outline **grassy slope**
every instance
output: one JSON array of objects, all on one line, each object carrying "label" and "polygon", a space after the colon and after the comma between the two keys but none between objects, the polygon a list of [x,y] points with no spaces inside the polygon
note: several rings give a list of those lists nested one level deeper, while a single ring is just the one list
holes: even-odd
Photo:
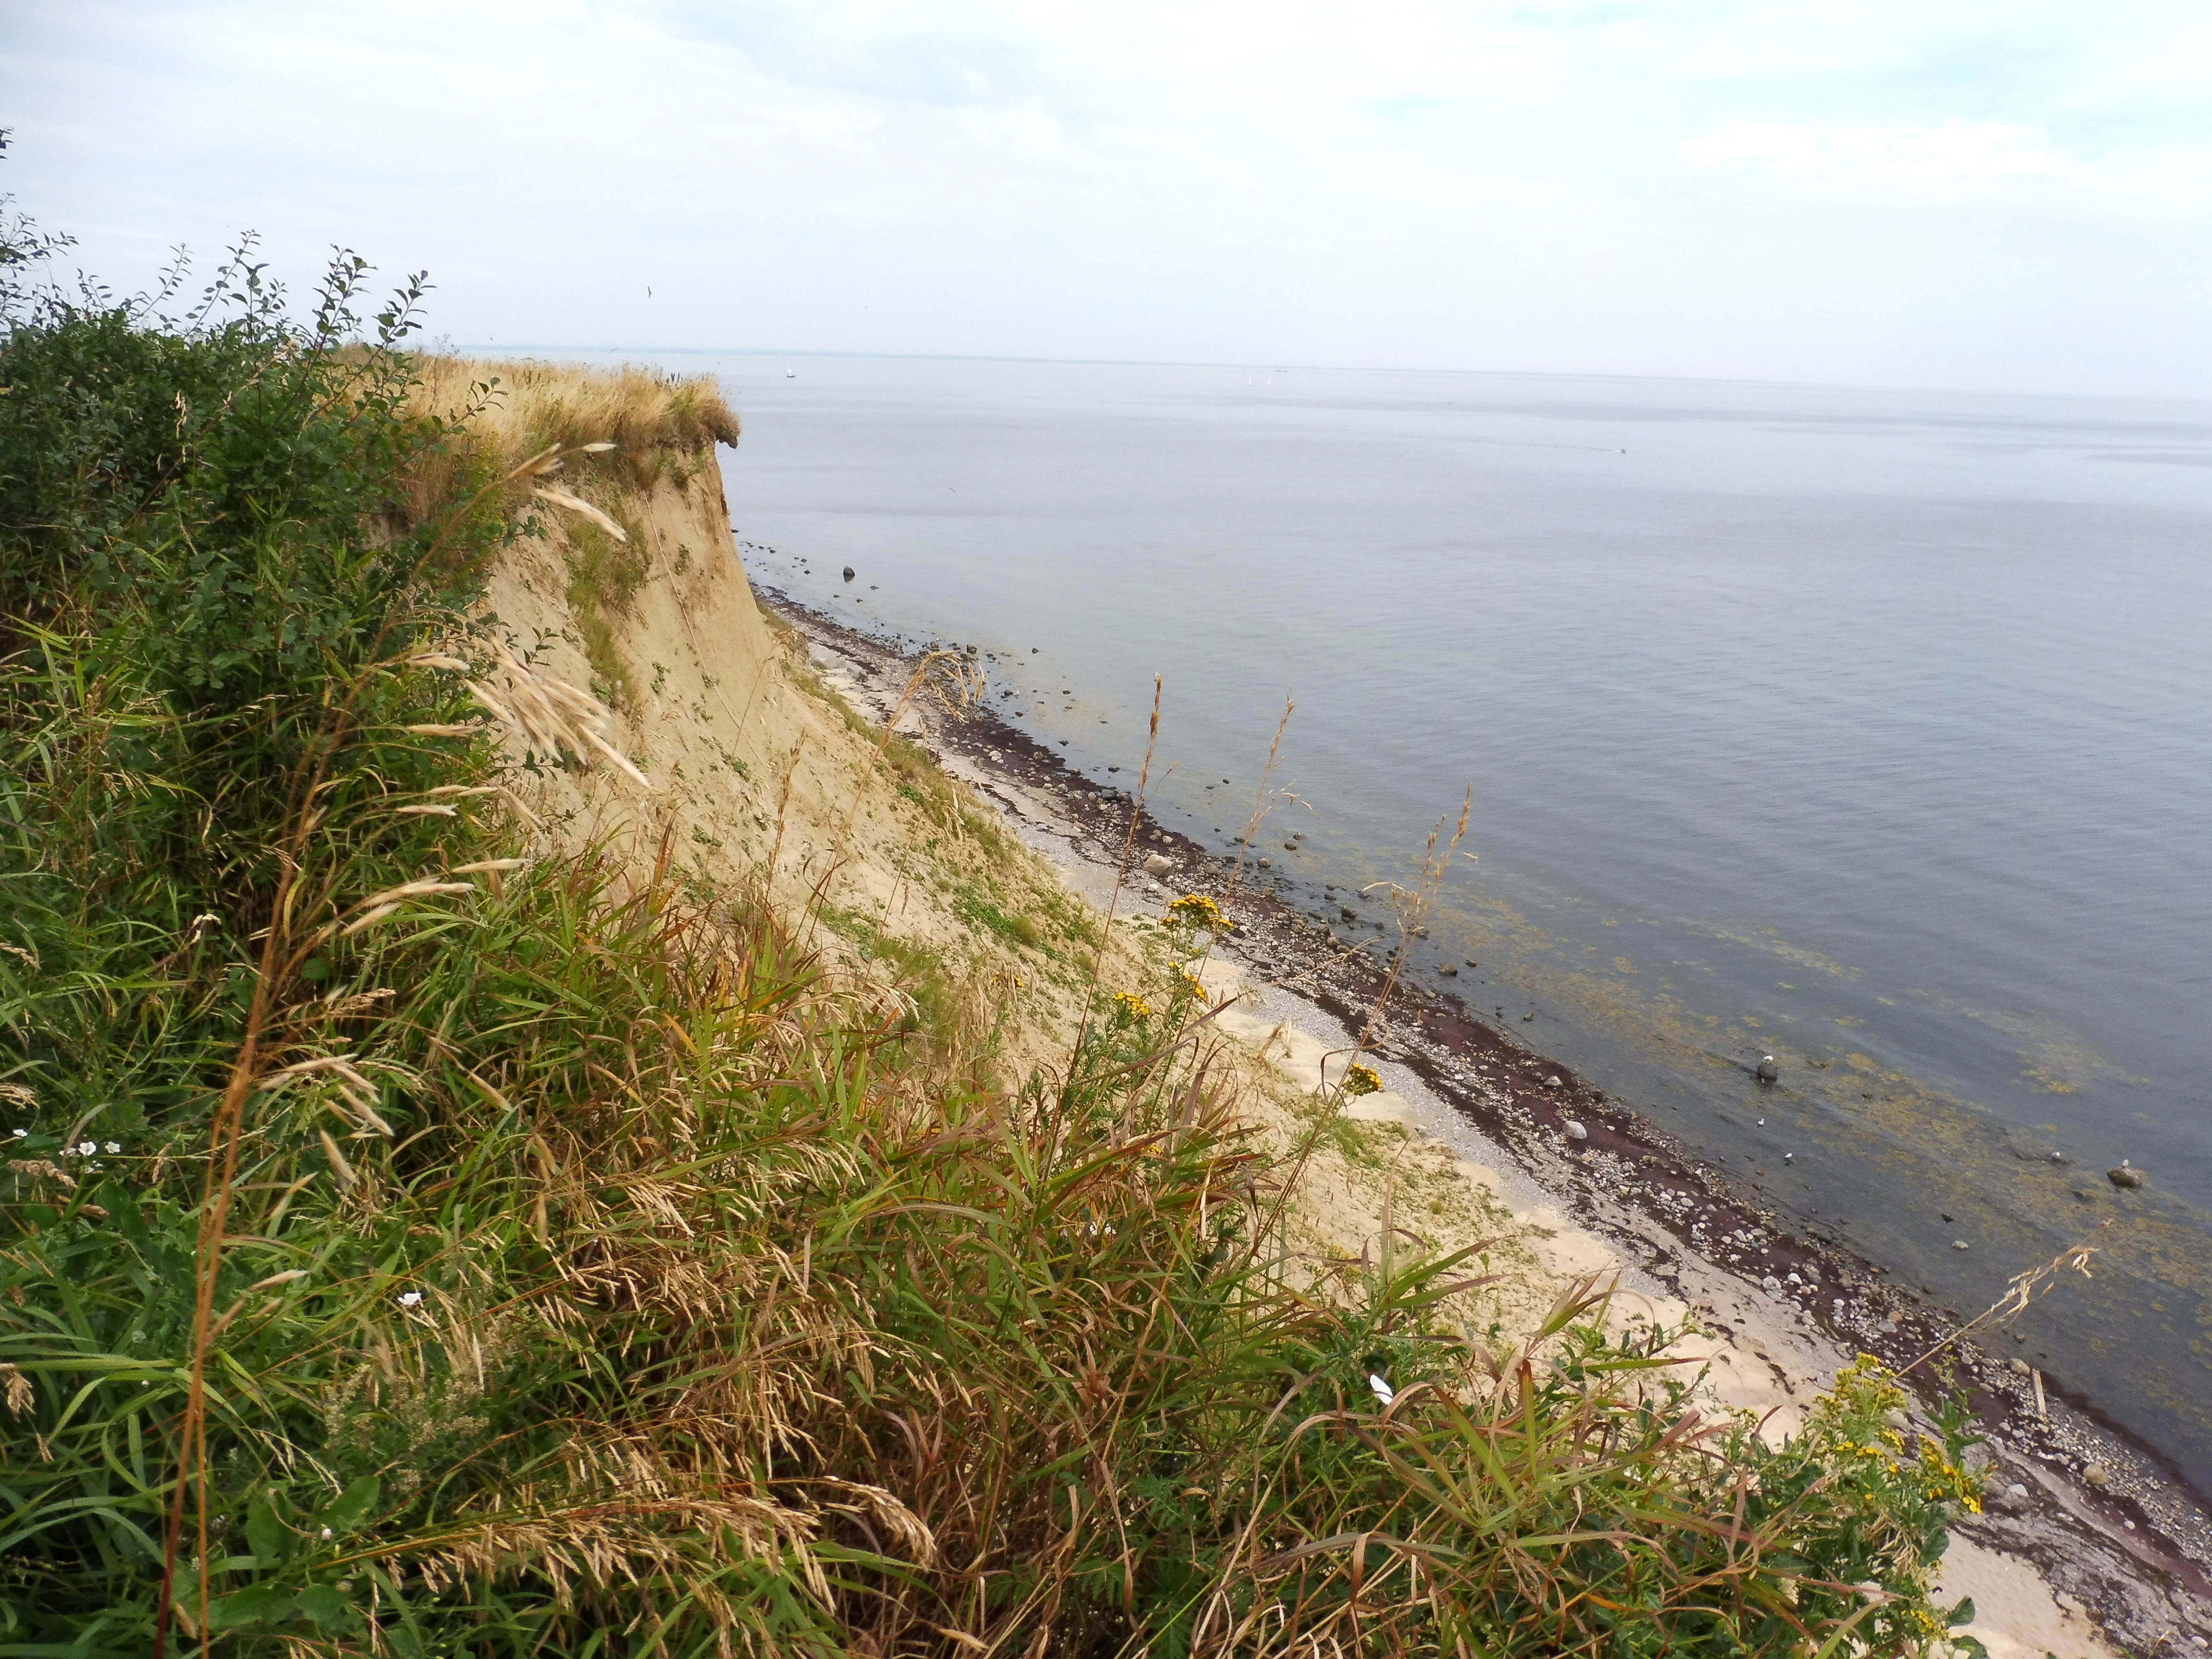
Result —
[{"label": "grassy slope", "polygon": [[[1091,994],[1092,920],[957,785],[856,720],[749,605],[706,445],[728,428],[708,389],[541,375],[452,432],[419,416],[470,398],[442,365],[401,404],[389,391],[425,365],[254,325],[195,343],[75,313],[14,319],[8,380],[9,472],[5,1080],[15,1117],[0,1288],[6,1392],[0,1652],[185,1651],[1275,1652],[1785,1652],[1846,1626],[1875,1652],[1917,1651],[1937,1626],[1920,1592],[1960,1479],[1883,1437],[1884,1385],[1855,1376],[1802,1444],[1773,1455],[1735,1425],[1699,1423],[1661,1373],[1565,1304],[1519,1349],[1448,1317],[1468,1264],[1392,1241],[1361,1267],[1319,1276],[1286,1208],[1304,1148],[1353,1171],[1364,1154],[1320,1100],[1269,1115],[1249,1071],[1204,1065],[1168,968],[1200,943],[1113,944],[1101,988],[1138,988],[1164,1011],[1140,1019]],[[535,738],[471,732],[487,707],[537,715]],[[558,477],[513,471],[554,441],[571,447]],[[623,532],[532,493],[568,489]],[[1364,1380],[1380,1370],[1401,1395],[1385,1412]]]}]

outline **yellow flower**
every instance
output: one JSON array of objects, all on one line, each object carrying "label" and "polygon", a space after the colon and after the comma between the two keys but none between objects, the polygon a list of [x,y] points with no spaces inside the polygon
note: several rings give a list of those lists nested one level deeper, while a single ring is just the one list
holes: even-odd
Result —
[{"label": "yellow flower", "polygon": [[1168,916],[1179,922],[1192,927],[1203,926],[1216,931],[1226,930],[1231,926],[1212,898],[1195,893],[1187,895],[1171,902],[1167,908]]},{"label": "yellow flower", "polygon": [[1382,1079],[1375,1070],[1363,1064],[1354,1063],[1348,1067],[1341,1085],[1346,1092],[1355,1097],[1363,1096],[1381,1091],[1382,1085]]},{"label": "yellow flower", "polygon": [[1156,1011],[1139,996],[1133,993],[1124,992],[1115,995],[1112,1000],[1115,1005],[1133,1019],[1142,1019],[1151,1017]]},{"label": "yellow flower", "polygon": [[1202,981],[1195,975],[1187,971],[1177,970],[1175,975],[1178,996],[1203,1001],[1206,994]]}]

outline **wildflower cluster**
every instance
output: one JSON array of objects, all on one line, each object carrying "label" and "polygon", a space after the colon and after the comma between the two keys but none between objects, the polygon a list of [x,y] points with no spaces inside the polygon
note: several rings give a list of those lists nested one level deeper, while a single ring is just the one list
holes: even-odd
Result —
[{"label": "wildflower cluster", "polygon": [[[1802,1437],[1790,1443],[1763,1483],[1762,1500],[1791,1514],[1798,1536],[1811,1552],[1832,1556],[1838,1580],[1879,1580],[1891,1597],[1859,1626],[1870,1653],[1921,1654],[1939,1637],[1963,1654],[1980,1650],[1955,1628],[1972,1617],[1969,1604],[1946,1610],[1931,1602],[1932,1574],[1944,1528],[1960,1512],[1979,1512],[1979,1480],[1962,1466],[1971,1439],[1965,1405],[1955,1401],[1935,1413],[1934,1433],[1924,1433],[1914,1452],[1899,1426],[1908,1398],[1890,1369],[1876,1357],[1863,1354],[1839,1372],[1832,1389],[1816,1403]],[[1811,1593],[1808,1607],[1834,1593]],[[1839,1616],[1850,1611],[1840,1599],[1832,1610]]]},{"label": "wildflower cluster", "polygon": [[1187,970],[1176,969],[1173,975],[1176,997],[1179,1000],[1204,1000],[1206,994],[1204,985],[1197,975]]},{"label": "wildflower cluster", "polygon": [[1341,1085],[1345,1092],[1355,1097],[1379,1091],[1382,1087],[1382,1081],[1378,1073],[1366,1065],[1355,1062],[1348,1066]]},{"label": "wildflower cluster", "polygon": [[1112,1002],[1118,1013],[1130,1021],[1142,1020],[1152,1017],[1157,1011],[1136,994],[1128,991],[1115,994]]},{"label": "wildflower cluster", "polygon": [[1920,1474],[1924,1483],[1924,1496],[1931,1502],[1958,1504],[1970,1514],[1980,1515],[1983,1506],[1979,1498],[1980,1480],[1951,1459],[1933,1440],[1923,1439],[1919,1451]]},{"label": "wildflower cluster", "polygon": [[1229,931],[1232,925],[1213,899],[1207,896],[1192,893],[1173,901],[1167,908],[1167,915],[1177,923],[1194,927],[1203,927],[1215,932]]}]

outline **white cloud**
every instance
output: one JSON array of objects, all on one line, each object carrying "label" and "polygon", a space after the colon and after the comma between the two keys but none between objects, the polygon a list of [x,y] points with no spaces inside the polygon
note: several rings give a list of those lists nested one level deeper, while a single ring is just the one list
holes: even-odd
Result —
[{"label": "white cloud", "polygon": [[1934,126],[1816,127],[1731,121],[1716,133],[1677,145],[1677,158],[1693,167],[1751,166],[1770,174],[1837,175],[1887,183],[1927,183],[1997,179],[2067,179],[2079,174],[2079,166],[2052,149],[2039,129],[1998,123],[1954,120]]},{"label": "white cloud", "polygon": [[0,62],[19,138],[0,183],[82,242],[88,267],[135,284],[174,241],[211,250],[248,227],[295,277],[332,241],[434,277],[432,326],[459,339],[1483,367],[2028,385],[2212,386],[2212,306],[2194,276],[2212,258],[2212,106],[2185,66],[2212,58],[2212,5],[2149,0],[2094,16],[2071,0],[1858,0],[1806,7],[1757,0],[0,0]]}]

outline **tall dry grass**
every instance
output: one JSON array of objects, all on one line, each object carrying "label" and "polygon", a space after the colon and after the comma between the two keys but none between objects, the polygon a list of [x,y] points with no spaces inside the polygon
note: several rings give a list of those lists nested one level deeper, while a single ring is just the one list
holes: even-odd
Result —
[{"label": "tall dry grass", "polygon": [[556,445],[576,455],[595,444],[612,447],[596,457],[571,460],[580,476],[603,477],[626,490],[648,488],[666,476],[687,479],[699,471],[697,456],[714,444],[737,445],[741,425],[710,376],[679,377],[632,365],[605,371],[535,361],[495,362],[422,355],[410,360],[410,404],[416,412],[457,422],[467,436],[447,455],[422,458],[406,481],[410,512],[417,522],[441,501],[450,500],[468,469],[501,474]]}]

